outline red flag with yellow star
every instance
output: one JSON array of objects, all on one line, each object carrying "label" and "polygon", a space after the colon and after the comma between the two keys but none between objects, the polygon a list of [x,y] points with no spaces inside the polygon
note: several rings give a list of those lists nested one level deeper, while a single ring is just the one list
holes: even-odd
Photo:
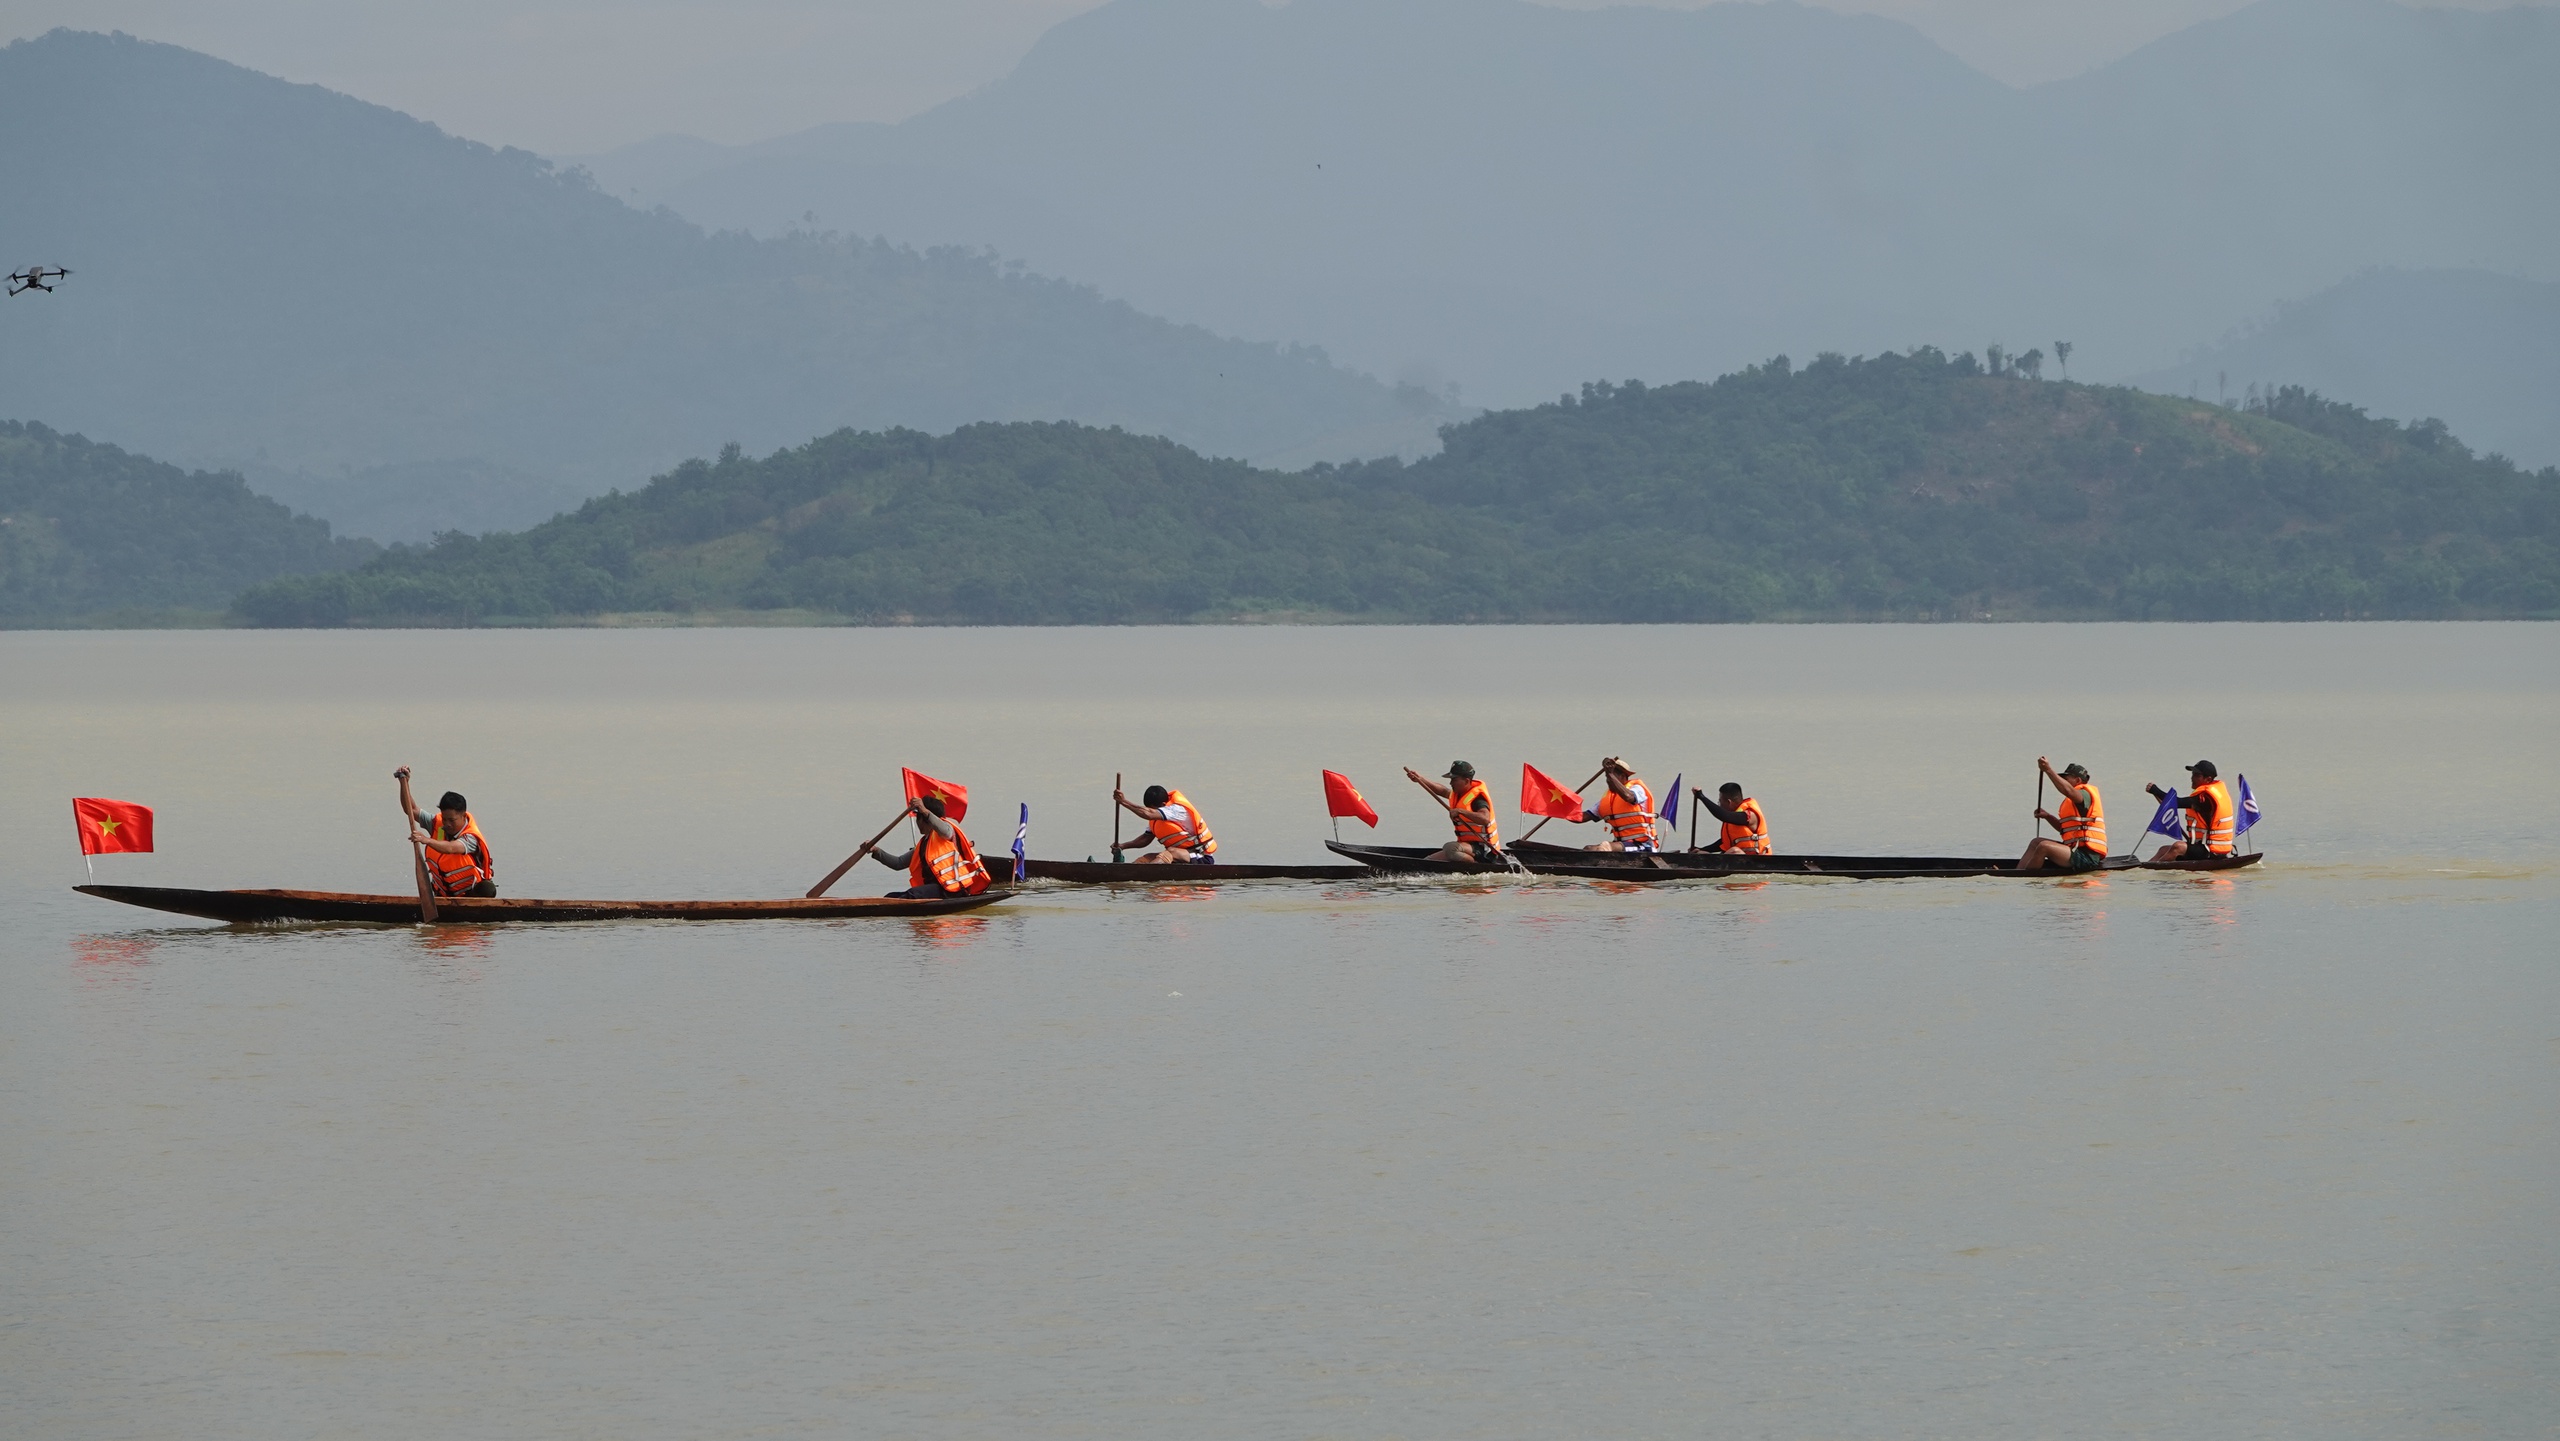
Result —
[{"label": "red flag with yellow star", "polygon": [[1572,820],[1580,818],[1584,810],[1583,797],[1524,762],[1520,808],[1526,814]]},{"label": "red flag with yellow star", "polygon": [[153,851],[153,813],[150,808],[136,803],[100,798],[74,798],[73,807],[83,855],[115,853],[147,853]]},{"label": "red flag with yellow star", "polygon": [[938,780],[910,769],[901,768],[905,794],[910,801],[938,795],[944,802],[946,819],[956,822],[965,819],[968,805],[967,787]]}]

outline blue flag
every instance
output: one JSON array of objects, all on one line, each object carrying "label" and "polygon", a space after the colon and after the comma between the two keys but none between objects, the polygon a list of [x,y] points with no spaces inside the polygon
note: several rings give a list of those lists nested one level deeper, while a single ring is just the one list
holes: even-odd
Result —
[{"label": "blue flag", "polygon": [[2244,774],[2238,776],[2238,815],[2235,834],[2244,834],[2261,819],[2260,809]]},{"label": "blue flag", "polygon": [[1022,803],[1019,823],[1011,847],[1015,859],[1014,880],[1019,883],[1026,878],[1026,852],[1028,821],[1028,803]]},{"label": "blue flag", "polygon": [[2145,834],[2156,834],[2179,840],[2184,840],[2184,828],[2178,804],[2180,798],[2176,790],[2172,788],[2165,793],[2158,809],[2146,830]]},{"label": "blue flag", "polygon": [[1662,799],[1658,812],[1662,820],[1668,825],[1676,826],[1678,822],[1678,812],[1681,801],[1684,774],[1675,777],[1673,785]]}]

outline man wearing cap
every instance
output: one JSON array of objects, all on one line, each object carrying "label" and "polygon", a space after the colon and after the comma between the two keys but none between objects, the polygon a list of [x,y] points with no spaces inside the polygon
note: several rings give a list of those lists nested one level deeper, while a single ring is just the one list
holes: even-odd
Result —
[{"label": "man wearing cap", "polygon": [[1595,806],[1587,806],[1578,820],[1582,823],[1598,821],[1609,824],[1611,835],[1585,850],[1651,853],[1658,849],[1652,798],[1648,786],[1619,758],[1609,757],[1602,760],[1601,775],[1607,788]]},{"label": "man wearing cap", "polygon": [[[2184,813],[2185,840],[2164,845],[2151,856],[2151,861],[2203,860],[2213,856],[2229,856],[2234,850],[2237,814],[2229,792],[2219,780],[2217,767],[2207,759],[2186,767],[2190,777],[2190,793],[2179,798],[2175,804]],[[2158,801],[2166,796],[2156,785],[2146,784],[2145,791]]]},{"label": "man wearing cap", "polygon": [[2029,842],[2016,865],[2019,872],[2055,867],[2077,873],[2102,868],[2108,854],[2102,799],[2086,767],[2074,761],[2057,773],[2047,758],[2039,756],[2040,772],[2057,787],[2059,814],[2038,807],[2033,813],[2036,820],[2053,823],[2061,839],[2038,836]]},{"label": "man wearing cap", "polygon": [[406,764],[395,769],[401,807],[411,826],[411,839],[423,845],[430,882],[438,896],[492,898],[498,894],[494,881],[494,858],[462,795],[451,790],[441,795],[436,813],[417,809],[410,787],[411,770]]},{"label": "man wearing cap", "polygon": [[1443,777],[1452,783],[1445,787],[1407,767],[1406,776],[1431,794],[1449,813],[1455,838],[1430,858],[1461,864],[1488,864],[1500,859],[1498,826],[1490,794],[1468,761],[1455,761]]}]

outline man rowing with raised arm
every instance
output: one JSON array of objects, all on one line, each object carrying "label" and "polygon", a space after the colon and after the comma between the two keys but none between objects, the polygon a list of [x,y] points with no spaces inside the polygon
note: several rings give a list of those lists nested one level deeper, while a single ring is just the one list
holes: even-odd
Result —
[{"label": "man rowing with raised arm", "polygon": [[[2219,781],[2217,767],[2207,759],[2188,766],[2192,793],[2179,798],[2177,805],[2182,812],[2186,840],[2164,845],[2153,854],[2151,861],[2197,860],[2231,855],[2235,846],[2237,813],[2227,788]],[[2166,799],[2166,794],[2155,785],[2147,783],[2144,790],[2156,800]]]},{"label": "man rowing with raised arm", "polygon": [[2052,866],[2078,873],[2102,868],[2108,852],[2102,799],[2086,767],[2074,761],[2057,773],[2047,758],[2040,756],[2038,762],[2042,774],[2053,783],[2058,793],[2057,813],[2038,808],[2033,812],[2036,820],[2052,823],[2060,834],[2060,839],[2040,836],[2030,841],[2016,864],[2019,871],[2033,871]]},{"label": "man rowing with raised arm", "polygon": [[1444,776],[1452,785],[1443,787],[1409,767],[1404,770],[1408,778],[1431,794],[1448,811],[1455,838],[1429,858],[1464,864],[1488,864],[1500,859],[1498,823],[1488,791],[1468,761],[1454,761]]},{"label": "man rowing with raised arm", "polygon": [[1601,775],[1606,788],[1595,806],[1586,807],[1579,822],[1607,822],[1611,835],[1585,850],[1648,853],[1658,849],[1652,798],[1648,787],[1619,758],[1609,757],[1602,760]]},{"label": "man rowing with raised arm", "polygon": [[1720,786],[1716,796],[1712,798],[1702,789],[1693,789],[1693,801],[1722,824],[1719,841],[1699,849],[1706,853],[1721,853],[1767,855],[1772,853],[1767,819],[1755,800],[1747,795],[1740,783],[1728,782]]},{"label": "man rowing with raised arm", "polygon": [[873,850],[873,857],[886,867],[907,869],[910,884],[906,890],[887,893],[888,898],[929,899],[980,894],[989,888],[990,876],[969,838],[955,823],[945,818],[945,805],[941,797],[930,795],[909,801],[908,810],[915,820],[919,842],[907,851],[893,855],[883,850]]},{"label": "man rowing with raised arm", "polygon": [[441,796],[436,813],[419,810],[411,791],[411,769],[404,764],[392,772],[399,785],[399,803],[412,828],[410,838],[424,847],[430,881],[436,894],[453,897],[494,898],[497,894],[494,878],[494,858],[462,795],[449,790]]},{"label": "man rowing with raised arm", "polygon": [[[1199,810],[1181,790],[1152,785],[1143,792],[1143,804],[1132,804],[1121,790],[1113,791],[1114,803],[1140,817],[1148,826],[1149,836],[1136,843],[1137,848],[1161,844],[1162,850],[1138,856],[1136,863],[1214,864],[1217,841]],[[1121,859],[1122,851],[1114,849],[1114,861]]]}]

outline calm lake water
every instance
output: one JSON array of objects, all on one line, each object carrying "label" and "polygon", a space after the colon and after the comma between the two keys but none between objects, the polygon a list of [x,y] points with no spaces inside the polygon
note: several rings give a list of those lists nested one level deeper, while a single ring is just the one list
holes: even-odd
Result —
[{"label": "calm lake water", "polygon": [[[0,1432],[48,1438],[551,1437],[2551,1436],[2560,1411],[2560,625],[0,634]],[[1475,760],[1507,807],[1523,759],[1570,782],[1621,753],[1655,784],[1744,781],[1785,849],[2013,854],[2029,832],[2037,753],[2093,767],[2121,844],[2199,755],[2248,775],[2266,807],[2263,868],[2234,876],[1627,887],[1425,881],[1136,892],[1046,889],[982,914],[927,922],[612,924],[498,931],[200,925],[79,897],[71,795],[153,804],[159,853],[100,860],[101,880],[398,891],[410,884],[389,769],[472,798],[513,895],[796,895],[896,810],[901,763],[972,786],[974,834],[993,851],[1028,801],[1037,855],[1102,852],[1114,771],[1198,796],[1231,860],[1323,860],[1319,767],[1349,772],[1385,814],[1377,839],[1436,844],[1445,830],[1399,769]]]}]

